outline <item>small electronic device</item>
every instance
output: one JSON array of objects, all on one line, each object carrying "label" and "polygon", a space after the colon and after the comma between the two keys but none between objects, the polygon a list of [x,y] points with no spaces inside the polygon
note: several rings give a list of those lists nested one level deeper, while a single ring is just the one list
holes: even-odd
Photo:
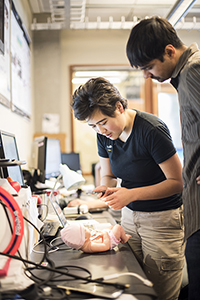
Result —
[{"label": "small electronic device", "polygon": [[102,190],[100,191],[94,191],[88,192],[85,194],[92,195],[102,193],[102,196],[105,194],[106,190]]},{"label": "small electronic device", "polygon": [[89,209],[89,213],[102,213],[103,211],[107,211],[108,209],[108,207],[97,207],[95,208],[91,208]]},{"label": "small electronic device", "polygon": [[[80,293],[84,293],[97,297],[109,299],[116,299],[124,292],[123,288],[122,290],[117,289],[113,286],[103,286],[95,284],[91,283],[93,284],[88,283],[90,284],[79,284],[78,287],[62,286],[58,286],[58,287],[71,291],[79,292]],[[134,296],[133,300],[136,299]]]},{"label": "small electronic device", "polygon": [[75,218],[77,219],[74,220],[88,220],[92,218],[88,217],[88,215],[81,215]]}]

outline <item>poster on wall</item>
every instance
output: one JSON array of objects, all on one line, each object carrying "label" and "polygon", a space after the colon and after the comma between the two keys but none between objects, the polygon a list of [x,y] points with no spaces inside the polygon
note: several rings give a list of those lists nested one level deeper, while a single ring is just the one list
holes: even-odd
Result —
[{"label": "poster on wall", "polygon": [[9,25],[10,27],[9,19],[9,15],[10,7],[9,0],[4,0],[4,24],[3,28],[4,32],[3,36],[4,38],[2,42],[4,51],[1,51],[0,56],[0,103],[8,107],[10,107],[11,96],[10,91],[10,38],[9,34],[10,30]]},{"label": "poster on wall", "polygon": [[31,102],[30,71],[30,53],[29,42],[26,35],[23,29],[21,21],[14,7],[12,7],[11,16],[11,75],[12,81],[11,79],[12,85],[12,110],[28,118],[32,117],[31,116]]}]

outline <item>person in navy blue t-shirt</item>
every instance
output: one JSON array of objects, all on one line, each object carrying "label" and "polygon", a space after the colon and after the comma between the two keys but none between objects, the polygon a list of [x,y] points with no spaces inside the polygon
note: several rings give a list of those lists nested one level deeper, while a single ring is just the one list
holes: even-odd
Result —
[{"label": "person in navy blue t-shirt", "polygon": [[[136,110],[128,109],[127,100],[122,97],[117,89],[106,79],[100,77],[91,79],[81,86],[74,92],[71,105],[76,119],[87,121],[88,125],[97,132],[98,151],[101,168],[101,185],[93,191],[107,190],[98,197],[114,210],[122,209],[122,215],[121,224],[127,234],[131,235],[130,243],[135,255],[141,264],[147,276],[153,283],[159,299],[178,299],[182,278],[182,271],[184,264],[184,239],[183,210],[181,193],[183,188],[182,175],[182,167],[171,138],[168,128],[164,122],[154,115]],[[116,187],[116,178],[121,178],[121,187]]]}]

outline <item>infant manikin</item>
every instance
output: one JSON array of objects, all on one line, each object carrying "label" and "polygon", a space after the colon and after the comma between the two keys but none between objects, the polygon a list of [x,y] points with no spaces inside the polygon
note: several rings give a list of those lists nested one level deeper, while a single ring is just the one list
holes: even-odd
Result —
[{"label": "infant manikin", "polygon": [[125,233],[125,232],[121,225],[117,224],[104,230],[90,230],[82,225],[81,223],[74,223],[67,226],[61,230],[61,237],[64,243],[70,247],[74,249],[79,249],[86,253],[101,252],[113,249],[116,246],[120,243],[126,243],[131,236]]}]

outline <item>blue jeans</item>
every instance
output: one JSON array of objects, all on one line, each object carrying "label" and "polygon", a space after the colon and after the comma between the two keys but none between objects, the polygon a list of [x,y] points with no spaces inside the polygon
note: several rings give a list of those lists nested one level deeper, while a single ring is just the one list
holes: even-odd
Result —
[{"label": "blue jeans", "polygon": [[200,230],[199,230],[187,239],[186,248],[185,254],[186,254],[187,267],[189,283],[189,289],[188,300],[199,300],[200,298]]}]

